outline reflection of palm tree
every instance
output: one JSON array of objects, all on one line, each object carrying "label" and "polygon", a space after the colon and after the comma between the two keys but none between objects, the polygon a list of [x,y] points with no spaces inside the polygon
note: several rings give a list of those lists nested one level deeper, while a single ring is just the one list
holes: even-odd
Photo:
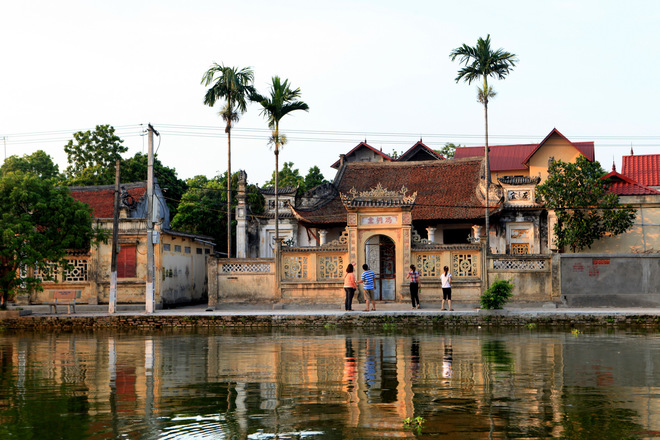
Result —
[{"label": "reflection of palm tree", "polygon": [[490,35],[485,39],[479,38],[476,45],[472,47],[465,44],[451,51],[450,56],[452,61],[459,57],[459,63],[466,65],[457,72],[456,82],[462,80],[470,83],[475,80],[483,79],[483,87],[478,88],[478,101],[484,105],[485,131],[486,190],[486,215],[485,219],[486,245],[488,250],[489,224],[489,206],[488,195],[490,180],[490,172],[488,152],[488,100],[496,95],[493,89],[488,84],[488,76],[503,80],[515,66],[517,61],[516,55],[500,49],[493,51],[490,46]]},{"label": "reflection of palm tree", "polygon": [[297,99],[301,96],[300,88],[292,90],[287,79],[282,82],[278,76],[273,76],[270,88],[270,96],[266,97],[255,97],[263,107],[262,113],[268,120],[269,127],[272,131],[270,142],[274,145],[275,163],[274,188],[275,192],[275,238],[279,237],[278,215],[279,211],[278,194],[278,184],[279,164],[278,159],[280,146],[286,144],[286,137],[279,132],[279,124],[281,119],[286,115],[297,110],[309,111],[309,106],[304,102]]}]

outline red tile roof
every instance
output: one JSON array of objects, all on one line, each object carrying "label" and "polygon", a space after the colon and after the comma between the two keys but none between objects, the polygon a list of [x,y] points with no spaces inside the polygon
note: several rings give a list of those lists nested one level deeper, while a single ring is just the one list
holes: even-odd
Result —
[{"label": "red tile roof", "polygon": [[612,172],[602,177],[603,180],[610,179],[611,185],[608,190],[608,192],[623,196],[632,195],[660,195],[660,191],[654,189],[644,185],[642,185],[630,178],[613,170]]},{"label": "red tile roof", "polygon": [[[73,198],[86,204],[92,207],[94,218],[112,218],[114,210],[114,185],[104,185],[100,186],[69,187]],[[146,182],[138,182],[134,183],[127,183],[120,186],[124,187],[136,202],[142,198],[146,191]]]},{"label": "red tile roof", "polygon": [[[334,184],[339,192],[347,194],[353,187],[358,191],[368,191],[379,184],[390,190],[397,190],[404,186],[409,190],[408,195],[417,192],[416,202],[412,210],[413,220],[468,220],[481,218],[484,213],[484,200],[479,190],[480,178],[483,159],[468,158],[437,161],[373,163],[361,162],[347,163],[343,172]],[[338,194],[327,203],[314,210],[296,210],[296,215],[301,221],[311,224],[346,224],[347,214]]]},{"label": "red tile roof", "polygon": [[[385,161],[393,161],[393,159],[388,155],[372,147],[365,142],[361,142],[355,147],[344,155],[347,157],[355,152],[359,149],[366,148],[382,156]],[[335,169],[339,168],[340,160],[339,160],[330,166]]]},{"label": "red tile roof", "polygon": [[635,155],[623,156],[622,165],[622,173],[641,184],[649,186],[660,186],[660,154],[650,154],[648,155]]},{"label": "red tile roof", "polygon": [[[515,170],[524,170],[528,169],[527,164],[532,155],[549,139],[551,135],[557,134],[565,139],[586,157],[593,162],[594,158],[594,142],[572,142],[567,139],[557,130],[553,129],[544,139],[541,143],[535,144],[525,144],[497,145],[489,146],[489,154],[490,168],[492,172]],[[484,146],[477,147],[458,147],[455,152],[454,158],[477,157],[484,157]]]}]

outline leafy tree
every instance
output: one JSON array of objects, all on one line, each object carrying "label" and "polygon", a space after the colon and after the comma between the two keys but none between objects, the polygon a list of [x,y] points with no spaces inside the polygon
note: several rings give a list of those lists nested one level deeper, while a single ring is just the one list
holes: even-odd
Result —
[{"label": "leafy tree", "polygon": [[97,125],[93,132],[88,131],[74,133],[74,139],[69,141],[64,148],[67,155],[69,165],[66,170],[67,184],[79,186],[113,184],[115,179],[115,166],[116,160],[121,159],[121,154],[127,151],[127,147],[122,145],[123,141],[115,133],[114,127],[107,125]]},{"label": "leafy tree", "polygon": [[[490,170],[488,152],[488,100],[496,95],[493,89],[488,84],[488,77],[504,79],[515,66],[518,60],[515,55],[500,49],[493,51],[490,46],[490,35],[485,39],[479,38],[476,45],[472,47],[465,44],[451,51],[450,56],[452,61],[459,57],[459,63],[465,66],[459,70],[455,79],[457,83],[462,80],[470,84],[475,80],[483,80],[483,86],[478,89],[478,101],[484,105],[485,139],[486,183],[486,194],[488,195],[490,180]],[[486,196],[486,207],[485,224],[487,235],[489,229],[488,198]]]},{"label": "leafy tree", "polygon": [[455,154],[456,148],[461,147],[460,143],[459,145],[449,142],[448,142],[440,149],[435,151],[440,154],[447,159],[449,159],[453,158]]},{"label": "leafy tree", "polygon": [[303,186],[303,190],[306,191],[311,189],[315,187],[328,182],[324,177],[321,172],[318,166],[314,166],[309,169],[308,173],[305,177]]},{"label": "leafy tree", "polygon": [[[227,231],[230,230],[232,239],[235,235],[234,227],[236,222],[232,222],[231,228],[227,228],[228,218],[226,214],[226,176],[217,176],[212,179],[200,175],[187,180],[187,189],[181,199],[178,210],[171,223],[172,228],[182,231],[210,236],[214,238],[216,244],[219,248],[223,249],[228,237]],[[249,185],[247,189],[247,204],[253,214],[263,213],[264,208],[264,200],[256,185]],[[238,188],[238,173],[234,173],[232,177],[232,191],[236,192]],[[235,209],[237,202],[234,198],[231,209]]]},{"label": "leafy tree", "polygon": [[[302,188],[304,186],[305,178],[299,175],[299,169],[294,168],[294,162],[285,162],[282,169],[278,173],[278,180],[280,187],[285,187],[289,186]],[[264,187],[273,187],[275,180],[275,172],[273,172],[271,179],[264,184]]]},{"label": "leafy tree", "polygon": [[560,160],[551,162],[548,179],[542,184],[537,186],[537,192],[544,200],[547,208],[556,211],[557,222],[554,228],[556,246],[560,248],[569,247],[574,252],[590,247],[597,240],[606,235],[614,236],[624,233],[633,226],[636,210],[628,206],[620,206],[617,194],[607,193],[610,184],[602,179],[601,167],[599,163],[590,161],[580,154],[575,163],[566,163]]},{"label": "leafy tree", "polygon": [[389,157],[390,157],[395,160],[399,158],[403,153],[402,151],[399,151],[395,149],[394,148],[390,154],[389,152]]},{"label": "leafy tree", "polygon": [[54,163],[50,155],[41,150],[38,150],[31,154],[20,157],[15,155],[8,157],[0,168],[0,174],[4,175],[9,172],[17,171],[34,174],[43,179],[52,179],[61,180],[62,176],[60,175],[58,165]]},{"label": "leafy tree", "polygon": [[103,233],[92,228],[92,217],[90,207],[72,198],[67,187],[56,187],[52,180],[40,178],[36,175],[17,171],[0,178],[0,289],[2,296],[2,307],[6,307],[7,301],[19,288],[28,290],[41,288],[41,281],[25,273],[25,268],[36,268],[45,273],[49,272],[49,263],[61,266],[66,266],[65,257],[68,249],[85,249],[94,241],[105,238]]},{"label": "leafy tree", "polygon": [[[186,182],[178,178],[176,170],[165,165],[156,157],[154,157],[154,174],[160,186],[164,193],[170,212],[172,218],[176,215],[179,202],[186,191],[187,187]],[[121,161],[121,182],[128,182],[143,181],[147,179],[148,155],[137,152],[132,158]]]},{"label": "leafy tree", "polygon": [[300,110],[309,111],[309,106],[305,102],[298,100],[301,95],[300,88],[292,89],[287,80],[281,81],[280,77],[273,76],[270,90],[270,96],[266,97],[255,95],[255,99],[258,100],[263,108],[261,114],[267,118],[269,127],[272,131],[272,135],[270,139],[269,143],[274,145],[275,163],[275,179],[274,183],[275,195],[275,236],[279,237],[278,215],[279,211],[278,190],[279,150],[280,146],[286,144],[286,137],[279,132],[279,123],[282,118],[293,111]]},{"label": "leafy tree", "polygon": [[[252,85],[254,78],[253,71],[249,68],[228,67],[214,63],[203,76],[202,83],[205,87],[214,84],[207,91],[204,98],[204,104],[213,107],[217,101],[224,100],[225,104],[219,114],[226,123],[225,131],[227,135],[228,149],[227,147],[228,160],[226,177],[227,181],[231,175],[231,132],[232,124],[239,121],[240,114],[244,113],[247,109],[247,104],[249,100],[256,96],[256,91]],[[231,220],[231,189],[227,187],[226,201],[227,205],[226,211]],[[227,254],[231,256],[231,239],[227,243]],[[231,223],[229,220],[227,234],[231,235]]]}]

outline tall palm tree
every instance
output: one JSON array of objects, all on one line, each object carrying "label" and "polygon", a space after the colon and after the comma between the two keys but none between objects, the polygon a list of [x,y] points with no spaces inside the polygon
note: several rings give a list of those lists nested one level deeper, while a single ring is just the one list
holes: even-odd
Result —
[{"label": "tall palm tree", "polygon": [[275,163],[275,238],[279,237],[278,214],[279,214],[278,191],[278,184],[279,164],[278,159],[280,146],[286,144],[286,136],[279,133],[279,126],[280,120],[286,115],[297,110],[309,111],[309,106],[304,102],[299,100],[301,93],[299,88],[292,90],[290,85],[288,79],[283,81],[277,76],[273,76],[270,88],[270,96],[257,98],[263,108],[261,114],[267,118],[269,127],[273,131],[269,142],[274,145]]},{"label": "tall palm tree", "polygon": [[459,63],[465,66],[459,70],[455,79],[457,83],[462,80],[470,84],[475,80],[483,79],[483,86],[478,88],[478,101],[484,105],[485,129],[486,197],[485,225],[486,231],[486,242],[487,252],[489,252],[489,197],[490,175],[488,139],[488,101],[497,94],[488,84],[488,77],[504,79],[515,66],[518,61],[515,54],[507,52],[502,49],[492,50],[490,44],[490,35],[485,39],[479,38],[475,47],[471,47],[465,44],[451,51],[449,58],[453,61],[459,57]]},{"label": "tall palm tree", "polygon": [[204,98],[204,104],[213,107],[217,101],[224,100],[225,104],[219,114],[226,123],[225,131],[227,135],[228,146],[227,151],[228,156],[227,173],[227,257],[231,258],[232,247],[231,220],[231,145],[231,131],[233,124],[239,121],[240,115],[246,111],[248,102],[257,92],[252,84],[254,80],[254,74],[251,68],[228,67],[220,64],[214,63],[203,76],[201,83],[205,86],[213,84],[207,91]]}]

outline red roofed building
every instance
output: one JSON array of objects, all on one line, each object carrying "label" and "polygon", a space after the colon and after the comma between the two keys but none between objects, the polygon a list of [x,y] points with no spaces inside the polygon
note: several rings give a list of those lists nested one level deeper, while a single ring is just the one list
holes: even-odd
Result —
[{"label": "red roofed building", "polygon": [[656,189],[660,189],[660,154],[638,155],[631,155],[622,157],[622,173],[640,184],[652,187]]},{"label": "red roofed building", "polygon": [[[594,161],[594,142],[572,142],[554,128],[540,143],[534,144],[494,145],[489,147],[489,157],[492,181],[496,181],[500,177],[511,176],[540,177],[542,182],[547,176],[547,171],[550,160],[554,159],[573,163],[578,155],[585,155],[590,161]],[[455,152],[454,158],[474,157],[484,157],[484,146],[479,147],[458,147]]]},{"label": "red roofed building", "polygon": [[[202,300],[207,294],[207,279],[206,260],[213,250],[212,238],[173,230],[169,226],[169,211],[160,187],[156,184],[154,190],[154,207],[153,211],[155,272],[154,283],[156,307],[196,302]],[[121,184],[118,236],[119,252],[117,256],[117,303],[145,303],[146,281],[147,214],[146,181]],[[34,275],[43,279],[43,292],[35,292],[30,295],[30,302],[34,304],[52,302],[54,291],[66,291],[75,298],[77,304],[107,304],[109,300],[111,254],[112,244],[110,239],[91,248],[85,253],[72,254],[69,259],[74,269],[59,272],[55,275],[57,283],[47,280],[40,273]],[[71,195],[77,200],[89,205],[93,212],[95,226],[106,231],[112,236],[114,205],[114,185],[70,187]]]}]

